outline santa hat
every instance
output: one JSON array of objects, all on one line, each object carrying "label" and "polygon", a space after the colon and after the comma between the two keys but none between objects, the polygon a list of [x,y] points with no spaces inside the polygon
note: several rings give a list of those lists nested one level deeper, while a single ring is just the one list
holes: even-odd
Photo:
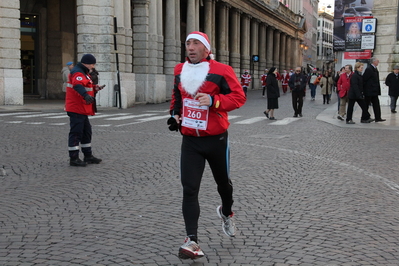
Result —
[{"label": "santa hat", "polygon": [[211,48],[209,39],[207,35],[207,34],[198,31],[194,31],[189,34],[186,39],[186,43],[189,39],[196,39],[200,41],[200,42],[204,44],[204,45],[208,50],[211,54]]}]

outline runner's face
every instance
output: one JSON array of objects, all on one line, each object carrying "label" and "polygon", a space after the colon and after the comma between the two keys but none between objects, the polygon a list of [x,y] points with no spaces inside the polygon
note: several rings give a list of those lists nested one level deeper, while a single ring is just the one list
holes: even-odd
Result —
[{"label": "runner's face", "polygon": [[209,52],[206,48],[203,43],[196,39],[188,39],[186,43],[186,49],[187,55],[191,62],[192,63],[197,63],[204,59],[208,56]]}]

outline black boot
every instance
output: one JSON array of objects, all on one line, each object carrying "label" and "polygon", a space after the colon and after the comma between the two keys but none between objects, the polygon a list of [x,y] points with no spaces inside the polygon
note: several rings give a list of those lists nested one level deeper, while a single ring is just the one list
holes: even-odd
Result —
[{"label": "black boot", "polygon": [[87,164],[88,163],[81,160],[79,159],[81,158],[71,158],[70,161],[70,166],[81,166],[85,167]]},{"label": "black boot", "polygon": [[98,164],[103,160],[98,158],[97,158],[92,155],[88,156],[85,156],[84,158],[84,162],[88,164]]}]

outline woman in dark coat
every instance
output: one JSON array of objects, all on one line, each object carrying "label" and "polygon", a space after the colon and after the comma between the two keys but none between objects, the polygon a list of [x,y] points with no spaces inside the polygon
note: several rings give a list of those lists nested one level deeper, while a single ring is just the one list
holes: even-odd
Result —
[{"label": "woman in dark coat", "polygon": [[266,79],[267,95],[267,106],[268,110],[264,111],[265,116],[271,120],[275,120],[274,113],[274,109],[278,109],[278,98],[280,97],[280,93],[278,83],[276,76],[277,71],[276,67],[272,67],[269,71]]},{"label": "woman in dark coat", "polygon": [[356,123],[352,120],[353,110],[354,105],[357,101],[362,110],[361,123],[369,123],[375,120],[370,118],[370,114],[368,111],[368,107],[364,99],[363,86],[363,79],[362,75],[363,67],[363,63],[357,62],[355,65],[355,70],[350,80],[350,87],[348,93],[348,102],[347,113],[346,124],[354,124]]}]

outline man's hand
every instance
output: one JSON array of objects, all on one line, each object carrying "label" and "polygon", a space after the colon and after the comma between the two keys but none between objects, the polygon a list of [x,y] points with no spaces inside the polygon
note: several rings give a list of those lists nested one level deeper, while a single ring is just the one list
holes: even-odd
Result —
[{"label": "man's hand", "polygon": [[100,86],[98,84],[95,86],[95,90],[98,91],[102,90],[106,85],[105,84]]},{"label": "man's hand", "polygon": [[199,101],[199,106],[210,106],[211,102],[210,101],[210,95],[203,93],[197,93],[195,97],[194,98],[194,99]]},{"label": "man's hand", "polygon": [[94,102],[95,100],[95,98],[87,94],[87,95],[84,96],[84,100],[86,101],[86,104],[90,104]]},{"label": "man's hand", "polygon": [[170,117],[167,122],[167,125],[169,125],[169,130],[172,131],[178,131],[178,129],[180,122],[180,116],[178,115],[173,116],[175,117]]}]

